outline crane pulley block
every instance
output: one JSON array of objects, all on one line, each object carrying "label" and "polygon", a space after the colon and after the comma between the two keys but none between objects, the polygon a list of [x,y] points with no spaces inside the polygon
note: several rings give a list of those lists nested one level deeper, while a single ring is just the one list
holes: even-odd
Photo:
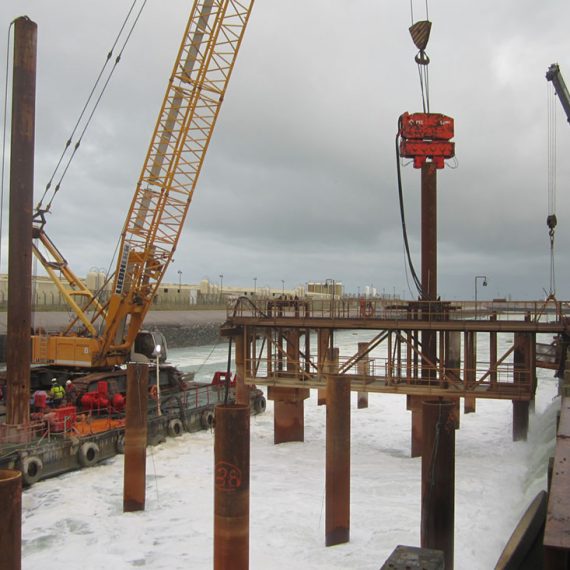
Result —
[{"label": "crane pulley block", "polygon": [[400,156],[404,158],[412,158],[414,162],[414,168],[421,168],[429,158],[439,170],[444,168],[444,161],[455,156],[455,143],[450,141],[454,135],[454,119],[443,114],[427,113],[405,113],[399,117]]}]

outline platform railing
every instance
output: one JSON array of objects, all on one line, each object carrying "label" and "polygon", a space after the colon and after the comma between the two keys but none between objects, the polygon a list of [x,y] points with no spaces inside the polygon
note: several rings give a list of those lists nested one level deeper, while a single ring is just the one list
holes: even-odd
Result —
[{"label": "platform railing", "polygon": [[229,303],[227,307],[227,318],[240,317],[251,317],[259,319],[289,318],[306,319],[364,319],[394,321],[418,321],[438,322],[452,320],[487,320],[491,319],[553,323],[560,323],[570,318],[570,302],[547,299],[543,301],[506,301],[502,300],[486,301],[405,301],[396,299],[343,297],[339,299],[315,299],[284,296],[280,298],[242,297]]},{"label": "platform railing", "polygon": [[[505,361],[492,368],[488,362],[478,361],[473,368],[462,365],[459,369],[438,364],[433,366],[427,364],[407,365],[405,356],[400,360],[379,356],[366,356],[367,372],[363,374],[351,356],[339,356],[339,369],[345,370],[343,375],[352,378],[359,384],[379,383],[386,387],[431,385],[443,387],[459,393],[479,392],[483,391],[495,394],[505,393],[522,397],[530,394],[532,390],[532,382],[515,380],[515,368],[512,362]],[[255,361],[246,358],[246,368],[249,372],[248,381],[262,383],[267,381],[277,385],[289,382],[306,383],[310,385],[325,384],[325,375],[321,373],[313,362],[309,363],[303,358],[298,360],[284,357],[280,359],[277,355],[273,354],[269,361],[265,357]],[[530,369],[517,367],[517,378],[532,378]],[[430,378],[427,382],[423,375]]]}]

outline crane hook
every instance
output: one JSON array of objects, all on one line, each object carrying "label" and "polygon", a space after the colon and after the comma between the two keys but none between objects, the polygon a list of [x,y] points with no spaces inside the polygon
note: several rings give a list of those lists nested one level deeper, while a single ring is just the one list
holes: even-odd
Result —
[{"label": "crane hook", "polygon": [[431,61],[425,52],[429,39],[432,25],[431,21],[427,20],[415,22],[409,29],[409,31],[415,46],[418,48],[419,52],[414,59],[418,65],[428,65]]}]

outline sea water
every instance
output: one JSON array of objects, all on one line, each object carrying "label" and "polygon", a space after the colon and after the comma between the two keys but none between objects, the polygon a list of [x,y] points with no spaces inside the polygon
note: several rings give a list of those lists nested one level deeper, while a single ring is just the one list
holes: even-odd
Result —
[{"label": "sea water", "polygon": [[[250,526],[250,569],[378,569],[398,544],[419,545],[421,489],[421,459],[410,459],[410,415],[403,395],[370,394],[368,409],[357,410],[354,394],[351,412],[351,523],[349,543],[326,549],[324,542],[325,454],[326,408],[317,404],[314,390],[305,402],[305,442],[273,445],[273,409],[270,401],[266,413],[251,418]],[[147,491],[145,512],[122,513],[123,459],[120,455],[98,466],[41,482],[23,493],[23,569],[77,567],[85,570],[107,568],[179,569],[212,567],[213,499],[213,432],[204,431],[169,440],[147,452]],[[536,493],[546,487],[546,465],[553,452],[556,411],[559,407],[557,385],[551,371],[538,370],[539,384],[527,442],[512,442],[512,405],[510,401],[478,400],[476,414],[461,414],[461,427],[456,433],[455,567],[459,570],[486,570],[493,568],[516,523]],[[170,360],[186,371],[194,371],[198,380],[208,381],[216,370],[226,370],[229,346],[225,340],[214,345],[170,350]],[[334,340],[342,355],[351,356],[359,342],[370,340],[373,332],[338,333]],[[504,351],[513,340],[501,335],[499,349]],[[382,358],[382,348],[376,356]]]}]

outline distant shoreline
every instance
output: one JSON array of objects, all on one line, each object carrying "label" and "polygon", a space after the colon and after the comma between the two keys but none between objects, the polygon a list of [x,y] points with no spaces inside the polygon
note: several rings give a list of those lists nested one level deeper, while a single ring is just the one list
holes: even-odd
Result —
[{"label": "distant shoreline", "polygon": [[[166,337],[168,344],[171,348],[179,347],[196,346],[213,343],[219,338],[219,329],[226,319],[226,311],[222,309],[214,309],[210,310],[190,310],[178,311],[174,310],[150,311],[146,316],[143,329],[159,329]],[[32,313],[32,328],[41,328],[47,332],[54,333],[62,330],[68,325],[72,317],[70,313],[45,311]],[[7,329],[7,313],[3,311],[0,315],[0,335],[6,335]]]},{"label": "distant shoreline", "polygon": [[[174,325],[182,326],[203,323],[217,323],[222,324],[226,319],[226,311],[222,309],[202,310],[184,310],[180,311],[174,310],[154,311],[150,311],[145,318],[145,326]],[[41,327],[50,332],[55,332],[66,326],[70,321],[73,315],[69,312],[59,311],[54,312],[50,311],[40,311],[32,313],[32,325],[34,328]],[[0,312],[0,332],[5,333],[7,329],[7,312]]]}]

